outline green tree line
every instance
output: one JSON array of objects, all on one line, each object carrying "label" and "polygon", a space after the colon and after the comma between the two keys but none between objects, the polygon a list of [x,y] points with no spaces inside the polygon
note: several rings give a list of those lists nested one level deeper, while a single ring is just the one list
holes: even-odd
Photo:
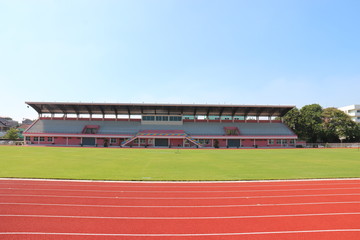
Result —
[{"label": "green tree line", "polygon": [[289,111],[284,117],[284,122],[297,134],[299,138],[308,142],[338,142],[342,141],[347,142],[356,142],[360,141],[360,124],[352,121],[350,117],[342,111],[332,107],[323,109],[319,104],[312,104],[302,107],[301,109],[295,108]]}]

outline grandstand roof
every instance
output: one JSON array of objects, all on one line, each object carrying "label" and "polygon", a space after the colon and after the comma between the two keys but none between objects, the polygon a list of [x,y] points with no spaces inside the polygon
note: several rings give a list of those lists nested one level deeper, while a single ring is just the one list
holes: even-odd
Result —
[{"label": "grandstand roof", "polygon": [[79,103],[57,102],[25,102],[40,114],[90,114],[113,115],[134,115],[157,114],[175,115],[179,114],[184,115],[224,116],[276,116],[280,117],[296,106],[258,105],[224,105],[202,104],[170,104],[124,103]]}]

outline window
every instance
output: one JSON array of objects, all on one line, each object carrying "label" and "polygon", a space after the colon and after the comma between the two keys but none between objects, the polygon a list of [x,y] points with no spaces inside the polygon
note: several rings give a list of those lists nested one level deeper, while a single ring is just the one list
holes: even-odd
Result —
[{"label": "window", "polygon": [[171,121],[181,121],[181,117],[179,116],[170,116],[169,119]]},{"label": "window", "polygon": [[146,139],[140,139],[140,144],[146,144]]},{"label": "window", "polygon": [[53,137],[48,137],[48,139],[46,139],[50,142],[51,142],[53,141]]},{"label": "window", "polygon": [[164,122],[171,121],[182,121],[182,117],[180,116],[142,116],[142,120],[145,121],[160,121],[158,122],[166,121]]},{"label": "window", "polygon": [[143,116],[142,119],[144,121],[154,121],[155,119],[155,117],[153,116]]},{"label": "window", "polygon": [[87,134],[96,134],[97,132],[97,128],[87,128],[85,132]]},{"label": "window", "polygon": [[283,140],[283,144],[287,144],[287,140]]},{"label": "window", "polygon": [[280,139],[277,139],[276,142],[276,144],[281,145],[282,143]]},{"label": "window", "polygon": [[237,127],[224,127],[226,135],[239,135],[239,131]]},{"label": "window", "polygon": [[295,140],[293,139],[291,139],[290,142],[290,144],[293,144],[291,145],[295,144]]},{"label": "window", "polygon": [[198,142],[203,145],[206,145],[210,143],[210,140],[208,139],[198,139]]},{"label": "window", "polygon": [[40,137],[40,141],[42,142],[45,141],[45,137]]},{"label": "window", "polygon": [[25,140],[28,141],[30,141],[30,137],[28,136],[26,136]]},{"label": "window", "polygon": [[273,139],[269,139],[268,141],[268,145],[273,145],[274,144],[274,140]]},{"label": "window", "polygon": [[115,138],[111,138],[110,141],[110,143],[116,143],[117,141],[117,139]]},{"label": "window", "polygon": [[138,138],[134,140],[133,143],[135,144],[139,144],[140,141],[140,144],[146,144],[146,139],[143,138],[141,139]]},{"label": "window", "polygon": [[34,137],[34,141],[38,141],[39,140],[38,137]]}]

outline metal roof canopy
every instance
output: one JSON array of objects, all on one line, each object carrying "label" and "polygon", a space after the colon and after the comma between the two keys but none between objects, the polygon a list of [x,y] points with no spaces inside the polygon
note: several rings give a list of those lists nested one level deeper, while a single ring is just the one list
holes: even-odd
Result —
[{"label": "metal roof canopy", "polygon": [[156,104],[134,103],[78,103],[56,102],[25,102],[39,113],[37,114],[74,114],[79,115],[83,114],[116,115],[144,115],[148,114],[159,115],[189,115],[212,116],[253,116],[282,117],[290,110],[296,106],[256,105],[223,105],[201,104]]}]

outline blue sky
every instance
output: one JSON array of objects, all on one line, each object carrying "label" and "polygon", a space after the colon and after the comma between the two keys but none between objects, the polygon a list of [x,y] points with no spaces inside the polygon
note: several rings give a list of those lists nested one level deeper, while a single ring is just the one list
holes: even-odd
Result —
[{"label": "blue sky", "polygon": [[25,117],[36,118],[35,110],[26,108],[24,101],[106,102],[189,103],[283,105],[295,105],[299,107],[307,104],[318,103],[324,107],[360,104],[360,1],[354,0],[233,0],[126,0],[83,0],[41,0],[0,0],[0,78],[1,86],[0,116],[9,116],[19,120]]}]

